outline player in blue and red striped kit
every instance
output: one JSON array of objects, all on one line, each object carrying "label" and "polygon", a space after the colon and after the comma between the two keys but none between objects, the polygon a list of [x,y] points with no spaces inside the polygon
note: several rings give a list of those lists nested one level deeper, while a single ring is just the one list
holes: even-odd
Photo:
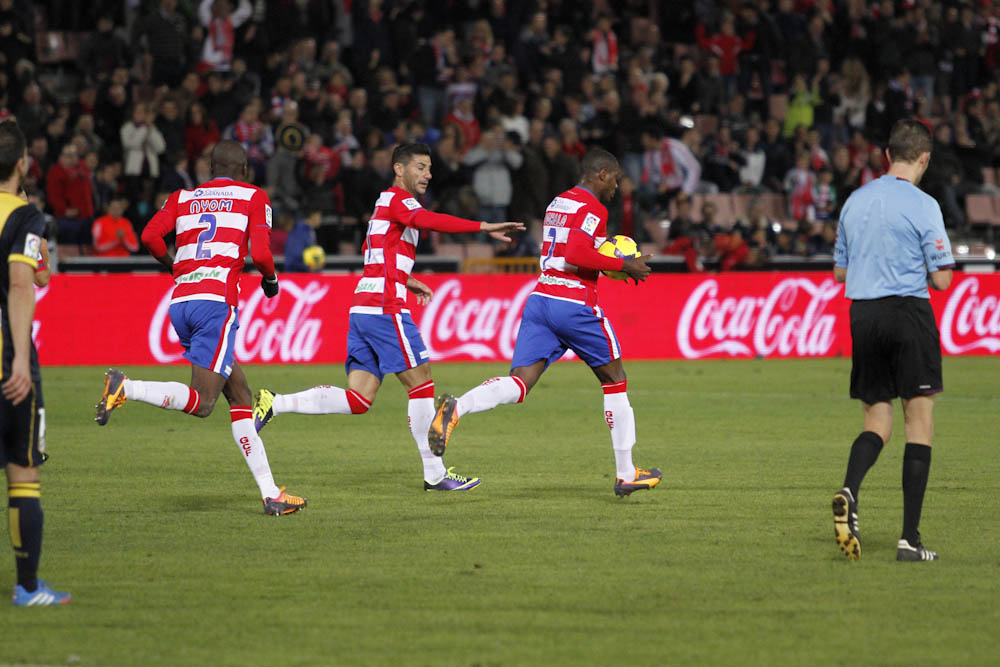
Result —
[{"label": "player in blue and red striped kit", "polygon": [[[266,192],[244,182],[248,170],[246,150],[235,141],[221,141],[212,151],[212,179],[194,189],[175,191],[143,230],[142,241],[158,261],[172,270],[175,284],[168,315],[192,366],[192,384],[130,380],[120,369],[110,369],[106,376],[104,391],[97,406],[95,421],[104,426],[112,411],[130,399],[200,417],[209,416],[220,393],[224,394],[230,405],[233,436],[259,487],[266,515],[290,514],[306,506],[306,500],[276,487],[263,444],[252,420],[252,394],[242,369],[235,360],[234,349],[238,323],[239,279],[247,252],[262,275],[261,287],[268,299],[278,295],[279,288],[270,246],[272,212]],[[169,233],[176,232],[176,255],[172,257],[163,239]]]},{"label": "player in blue and red striped kit", "polygon": [[651,272],[645,261],[648,256],[624,259],[604,256],[597,251],[606,238],[607,210],[603,203],[614,195],[621,172],[617,159],[605,150],[594,148],[583,158],[580,184],[556,197],[548,206],[544,220],[544,243],[540,260],[542,272],[537,285],[525,304],[509,376],[492,378],[458,398],[446,394],[439,398],[438,407],[429,432],[429,443],[435,454],[442,455],[453,430],[462,415],[489,410],[504,403],[520,403],[552,362],[571,349],[591,368],[601,383],[604,394],[604,418],[611,432],[617,474],[614,490],[619,497],[656,486],[662,475],[658,469],[645,470],[634,466],[631,453],[635,440],[635,420],[626,392],[627,382],[618,341],[611,324],[597,302],[597,282],[600,271],[623,271],[637,281],[645,279]]}]

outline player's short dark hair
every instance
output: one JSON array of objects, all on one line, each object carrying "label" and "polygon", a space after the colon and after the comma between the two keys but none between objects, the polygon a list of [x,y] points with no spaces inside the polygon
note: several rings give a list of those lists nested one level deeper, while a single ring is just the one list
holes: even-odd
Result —
[{"label": "player's short dark hair", "polygon": [[914,162],[924,153],[930,153],[933,145],[933,137],[930,130],[921,121],[914,119],[903,119],[896,122],[891,131],[888,146],[891,161]]},{"label": "player's short dark hair", "polygon": [[421,143],[402,143],[395,147],[392,153],[391,160],[392,165],[399,163],[405,166],[417,155],[431,156],[431,152],[430,148],[427,144]]},{"label": "player's short dark hair", "polygon": [[590,149],[585,155],[581,163],[581,177],[596,176],[601,170],[616,171],[620,171],[620,166],[616,157],[612,154],[604,149],[595,147]]},{"label": "player's short dark hair", "polygon": [[13,121],[0,122],[0,181],[6,181],[11,177],[18,161],[24,157],[26,146],[25,138],[17,123]]}]

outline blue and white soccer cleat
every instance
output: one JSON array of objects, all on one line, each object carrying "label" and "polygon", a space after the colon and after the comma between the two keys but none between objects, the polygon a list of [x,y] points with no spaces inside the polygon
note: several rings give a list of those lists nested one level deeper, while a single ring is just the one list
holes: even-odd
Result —
[{"label": "blue and white soccer cleat", "polygon": [[70,593],[51,590],[44,581],[38,579],[38,585],[35,591],[29,592],[20,585],[15,585],[12,597],[12,604],[15,606],[42,606],[65,605],[70,603],[72,597]]},{"label": "blue and white soccer cleat", "polygon": [[445,477],[439,482],[433,485],[425,481],[424,484],[424,490],[450,491],[465,491],[473,489],[479,485],[482,481],[479,477],[469,478],[453,473],[453,468],[449,468]]}]

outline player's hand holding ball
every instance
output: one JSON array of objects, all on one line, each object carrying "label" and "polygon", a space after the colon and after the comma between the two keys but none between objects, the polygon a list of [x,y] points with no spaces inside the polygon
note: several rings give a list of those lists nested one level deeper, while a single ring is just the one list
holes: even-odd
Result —
[{"label": "player's hand holding ball", "polygon": [[652,257],[652,255],[642,255],[635,241],[628,236],[618,235],[608,239],[598,248],[598,252],[606,256],[620,258],[624,260],[622,271],[606,271],[602,272],[608,277],[617,280],[625,280],[632,278],[637,284],[640,280],[644,281],[651,272],[651,268],[646,264],[646,260]]},{"label": "player's hand holding ball", "polygon": [[275,275],[262,277],[261,284],[262,290],[267,298],[272,298],[279,293],[279,285],[276,273]]}]

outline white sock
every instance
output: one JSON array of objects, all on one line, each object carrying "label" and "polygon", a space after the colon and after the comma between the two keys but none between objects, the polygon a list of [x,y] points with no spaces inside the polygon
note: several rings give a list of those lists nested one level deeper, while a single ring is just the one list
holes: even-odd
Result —
[{"label": "white sock", "polygon": [[278,498],[281,492],[274,482],[264,446],[255,429],[251,407],[232,407],[230,411],[232,422],[232,433],[241,453],[244,457],[260,490],[262,498]]},{"label": "white sock", "polygon": [[457,410],[459,417],[469,414],[489,410],[501,404],[522,402],[525,396],[526,390],[523,380],[514,376],[490,378],[480,385],[468,391],[458,399]]},{"label": "white sock", "polygon": [[287,413],[310,414],[352,414],[354,411],[348,398],[348,391],[338,387],[328,386],[318,386],[293,394],[275,395],[272,408],[275,415]]},{"label": "white sock", "polygon": [[200,400],[198,392],[179,382],[166,382],[142,381],[125,379],[123,384],[126,398],[150,404],[164,409],[191,412],[195,411]]},{"label": "white sock", "polygon": [[604,402],[605,420],[609,427],[611,434],[616,466],[616,477],[626,481],[631,481],[635,479],[636,472],[631,453],[636,440],[634,414],[625,391],[625,382],[603,385],[605,393]]},{"label": "white sock", "polygon": [[416,442],[423,464],[425,482],[432,484],[438,484],[447,474],[442,458],[434,455],[429,446],[428,439],[429,429],[436,413],[434,405],[434,386],[433,381],[409,391],[410,397],[408,404],[408,421],[412,436]]}]

